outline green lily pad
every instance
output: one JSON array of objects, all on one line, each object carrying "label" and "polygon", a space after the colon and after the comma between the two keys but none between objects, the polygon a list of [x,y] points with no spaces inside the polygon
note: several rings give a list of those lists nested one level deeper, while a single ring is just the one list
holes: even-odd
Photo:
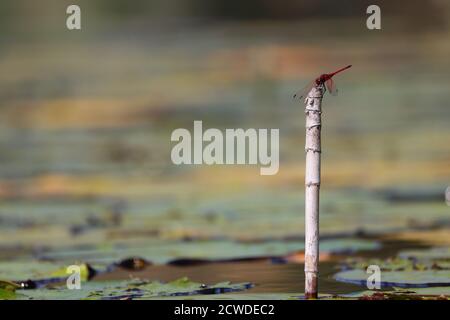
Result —
[{"label": "green lily pad", "polygon": [[24,261],[18,260],[20,261],[4,261],[0,262],[0,278],[7,279],[12,281],[19,280],[24,280],[31,279],[48,277],[56,270],[61,267],[59,264],[54,264],[54,263],[38,261],[34,260]]},{"label": "green lily pad", "polygon": [[90,282],[81,282],[81,289],[69,289],[63,284],[44,287],[42,288],[30,290],[18,290],[16,291],[22,295],[16,299],[27,300],[75,300],[86,299],[91,293],[96,291],[100,292],[102,290],[106,291],[113,287],[126,286],[127,282],[125,281],[99,281],[97,282],[94,281]]},{"label": "green lily pad", "polygon": [[[215,295],[208,296],[208,300],[298,300],[303,299],[305,293],[249,293],[245,292],[230,293]],[[164,300],[168,299],[173,300],[204,300],[206,296],[202,295],[193,295],[189,296],[174,296],[166,297],[164,296],[152,298],[154,300]]]},{"label": "green lily pad", "polygon": [[[0,289],[11,288],[18,289],[23,287],[29,289],[43,287],[55,283],[62,282],[70,276],[70,274],[67,267],[62,267],[58,264],[46,262],[33,261],[29,263],[25,263],[21,261],[13,261],[9,262],[0,262],[0,276],[9,281],[0,281]],[[81,281],[86,282],[95,274],[96,270],[86,264],[76,264],[80,269],[80,277]]]},{"label": "green lily pad", "polygon": [[404,291],[398,290],[395,292],[399,293],[405,293],[417,295],[443,296],[450,297],[450,287],[428,287],[426,288],[411,288],[407,290],[402,290]]},{"label": "green lily pad", "polygon": [[433,248],[420,250],[408,250],[402,251],[399,253],[399,257],[407,259],[411,259],[423,261],[426,260],[450,260],[450,247],[437,247]]},{"label": "green lily pad", "polygon": [[82,283],[81,289],[76,289],[70,290],[64,286],[58,286],[35,290],[28,290],[21,292],[24,299],[56,299],[60,300],[71,299],[69,300],[77,299],[110,300],[147,299],[159,297],[169,297],[199,295],[212,295],[245,290],[253,286],[251,283],[236,283],[224,282],[213,285],[207,285],[194,282],[185,277],[171,282],[165,283],[157,281],[152,282],[135,279],[127,281],[116,281],[90,282]]},{"label": "green lily pad", "polygon": [[15,291],[13,291],[5,289],[0,288],[0,300],[8,300],[15,299],[16,297],[16,295]]},{"label": "green lily pad", "polygon": [[381,271],[406,271],[441,270],[445,270],[450,269],[450,263],[446,261],[442,261],[438,260],[434,261],[422,260],[419,261],[410,259],[397,258],[385,259],[387,260],[379,259],[365,259],[359,258],[355,259],[348,260],[342,265],[347,269],[353,269],[366,270],[368,266],[373,265],[379,266]]},{"label": "green lily pad", "polygon": [[383,300],[394,299],[408,300],[423,299],[439,299],[446,298],[450,297],[450,287],[428,287],[424,288],[410,288],[406,289],[402,288],[393,288],[393,290],[383,291],[379,291],[369,290],[340,295],[341,298],[364,299],[375,300],[379,299]]},{"label": "green lily pad", "polygon": [[[193,259],[224,260],[247,258],[270,257],[282,257],[290,253],[303,250],[304,248],[304,240],[296,241],[276,241],[254,242],[214,241],[192,241],[188,242],[172,241],[148,241],[144,243],[119,247],[105,247],[81,250],[75,250],[68,248],[64,250],[54,250],[43,254],[43,258],[66,263],[73,261],[85,261],[89,263],[112,263],[131,256],[138,256],[157,264],[165,264],[175,259],[186,258]],[[363,250],[374,250],[379,248],[380,244],[375,241],[352,239],[335,239],[321,241],[321,252],[332,253],[353,252]]]},{"label": "green lily pad", "polygon": [[[417,287],[440,286],[450,286],[450,271],[446,270],[439,271],[431,270],[424,271],[385,271],[381,273],[381,287],[391,287],[395,286],[402,287]],[[338,281],[345,282],[359,285],[366,286],[368,277],[372,274],[368,274],[363,270],[351,270],[340,272],[333,277]]]},{"label": "green lily pad", "polygon": [[8,281],[0,280],[0,301],[1,299],[5,300],[10,299],[14,299],[16,296],[16,292],[15,294],[16,289],[20,288],[20,286],[15,283]]},{"label": "green lily pad", "polygon": [[21,287],[15,283],[9,281],[1,280],[0,281],[0,289],[5,290],[11,291],[15,291],[17,289]]},{"label": "green lily pad", "polygon": [[[286,188],[279,190],[263,189],[257,192],[247,192],[227,195],[227,199],[212,195],[196,198],[185,197],[180,200],[175,193],[166,198],[158,199],[154,196],[142,197],[123,196],[127,204],[124,209],[116,210],[112,201],[70,196],[56,198],[11,200],[0,200],[0,219],[7,222],[1,225],[0,242],[9,248],[13,248],[19,245],[30,252],[35,248],[63,249],[72,246],[115,246],[130,242],[193,239],[253,240],[279,240],[295,236],[301,237],[304,227],[302,215],[304,203],[296,190]],[[432,203],[410,205],[403,203],[393,206],[377,198],[369,192],[342,191],[324,191],[321,204],[321,234],[326,236],[351,235],[361,230],[379,234],[393,231],[406,230],[411,226],[425,226],[448,219],[448,208]],[[6,254],[12,257],[19,254],[15,250],[9,249]],[[146,190],[143,185],[139,184],[145,194],[153,189]],[[425,217],[422,212],[431,213]]]},{"label": "green lily pad", "polygon": [[[84,263],[80,264],[76,264],[80,269],[80,277],[81,281],[86,281],[91,277],[93,269],[88,265]],[[53,277],[57,277],[64,278],[69,276],[68,270],[67,267],[64,267],[52,272],[50,276]]]}]

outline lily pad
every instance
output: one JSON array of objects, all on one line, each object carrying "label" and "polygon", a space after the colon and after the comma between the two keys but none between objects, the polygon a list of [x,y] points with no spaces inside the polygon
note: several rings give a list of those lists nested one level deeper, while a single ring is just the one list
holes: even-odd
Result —
[{"label": "lily pad", "polygon": [[15,294],[16,289],[20,288],[21,287],[12,282],[1,280],[0,281],[0,300],[14,299],[16,296],[16,292]]},{"label": "lily pad", "polygon": [[48,277],[56,270],[62,266],[54,263],[38,261],[34,260],[24,261],[18,260],[20,261],[6,261],[0,262],[0,278],[14,281],[17,280],[22,280],[38,278]]},{"label": "lily pad", "polygon": [[378,265],[381,271],[406,271],[441,270],[445,270],[450,269],[450,262],[446,261],[436,260],[428,261],[430,260],[417,260],[413,259],[393,258],[382,260],[384,259],[367,259],[359,258],[355,259],[347,260],[343,265],[345,269],[355,269],[366,270],[368,266],[373,265]]},{"label": "lily pad", "polygon": [[[0,288],[4,289],[12,286],[16,289],[22,288],[25,289],[34,289],[44,287],[54,283],[64,282],[68,278],[70,274],[67,267],[61,267],[60,265],[48,262],[43,262],[35,261],[28,263],[24,263],[20,261],[0,262],[0,276],[8,281],[0,281]],[[86,282],[98,272],[88,264],[76,264],[80,269],[80,280]]]},{"label": "lily pad", "polygon": [[20,288],[20,286],[13,282],[2,280],[0,280],[0,289],[5,290],[11,291],[15,291],[15,290]]},{"label": "lily pad", "polygon": [[435,248],[420,250],[408,250],[402,251],[399,253],[399,257],[407,259],[411,259],[423,261],[426,260],[450,260],[450,247],[435,247]]},{"label": "lily pad", "polygon": [[15,291],[13,291],[5,289],[0,288],[0,300],[7,300],[14,299],[16,298],[16,294]]},{"label": "lily pad", "polygon": [[[381,273],[381,287],[391,287],[395,286],[400,287],[420,287],[443,286],[450,286],[450,271],[446,270],[439,271],[431,270],[424,271],[386,271]],[[350,270],[341,272],[335,275],[334,278],[338,281],[355,284],[363,286],[366,286],[368,277],[372,274],[368,274],[363,270]]]},{"label": "lily pad", "polygon": [[[85,261],[89,263],[98,263],[109,264],[131,256],[138,256],[157,264],[165,264],[176,259],[184,258],[195,259],[207,259],[211,261],[220,260],[228,260],[245,258],[272,257],[282,257],[294,252],[300,251],[304,249],[304,240],[296,241],[275,241],[253,242],[215,241],[150,241],[133,245],[76,250],[68,248],[61,250],[53,250],[43,254],[41,258],[60,262],[69,263],[72,261]],[[380,244],[376,241],[353,239],[336,239],[332,240],[325,240],[320,243],[322,253],[337,253],[352,252],[364,250],[374,250],[379,248]]]},{"label": "lily pad", "polygon": [[[77,265],[80,269],[80,279],[83,281],[88,281],[96,272],[90,265],[83,263],[81,264],[77,264]],[[56,277],[65,278],[69,276],[68,270],[67,266],[52,272],[50,276],[52,277]]]},{"label": "lily pad", "polygon": [[63,286],[58,286],[44,289],[34,290],[28,290],[23,292],[24,299],[69,299],[118,300],[141,299],[147,299],[159,297],[168,297],[198,295],[212,295],[245,290],[254,286],[250,283],[236,283],[224,282],[213,285],[208,285],[194,282],[186,278],[181,278],[171,282],[165,283],[157,281],[144,281],[137,279],[126,281],[122,281],[88,282],[83,284],[81,289],[76,289],[70,290]]},{"label": "lily pad", "polygon": [[358,292],[348,294],[340,295],[340,297],[347,298],[359,299],[376,300],[397,300],[402,299],[400,300],[433,299],[447,299],[450,295],[450,287],[427,287],[425,288],[410,288],[406,289],[398,288],[393,288],[393,290],[385,291],[374,291],[369,290]]},{"label": "lily pad", "polygon": [[413,288],[406,290],[408,291],[402,291],[398,290],[395,292],[400,293],[405,293],[418,295],[437,296],[443,296],[450,297],[450,287],[429,287],[425,288]]},{"label": "lily pad", "polygon": [[[304,293],[251,293],[243,291],[244,292],[230,293],[222,294],[218,295],[214,295],[208,296],[208,300],[300,300],[304,298]],[[186,297],[187,296],[169,297],[156,297],[152,299],[162,300],[166,299],[175,300],[204,300],[206,296],[202,295],[194,295]]]}]

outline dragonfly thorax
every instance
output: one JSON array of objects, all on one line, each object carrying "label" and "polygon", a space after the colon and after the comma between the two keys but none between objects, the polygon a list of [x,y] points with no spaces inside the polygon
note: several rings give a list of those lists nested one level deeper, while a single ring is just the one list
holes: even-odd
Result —
[{"label": "dragonfly thorax", "polygon": [[331,78],[330,74],[323,74],[319,76],[315,81],[317,85],[319,85],[323,84],[328,80]]},{"label": "dragonfly thorax", "polygon": [[337,90],[334,83],[332,79],[334,75],[335,75],[345,70],[349,69],[352,65],[349,65],[336,71],[331,73],[325,74],[321,74],[319,77],[312,81],[300,91],[294,95],[294,98],[298,97],[299,98],[303,98],[309,93],[311,89],[315,86],[317,87],[322,86],[328,90],[332,95],[336,95],[337,94]]}]

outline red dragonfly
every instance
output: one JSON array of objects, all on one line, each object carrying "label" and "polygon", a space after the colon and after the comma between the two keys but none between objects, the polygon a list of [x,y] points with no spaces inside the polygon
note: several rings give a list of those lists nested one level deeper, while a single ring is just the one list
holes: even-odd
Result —
[{"label": "red dragonfly", "polygon": [[352,65],[349,65],[336,71],[331,73],[321,75],[306,86],[294,95],[293,98],[297,98],[300,99],[304,98],[308,94],[312,87],[316,85],[316,86],[325,85],[328,91],[333,95],[337,95],[337,89],[333,80],[332,79],[333,76],[345,70],[349,69]]}]

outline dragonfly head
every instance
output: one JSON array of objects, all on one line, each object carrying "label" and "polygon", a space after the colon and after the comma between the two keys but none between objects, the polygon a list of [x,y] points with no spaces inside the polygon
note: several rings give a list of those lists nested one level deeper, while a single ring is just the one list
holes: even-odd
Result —
[{"label": "dragonfly head", "polygon": [[316,85],[320,85],[323,84],[330,78],[328,74],[324,74],[320,75],[316,80],[315,79]]}]

